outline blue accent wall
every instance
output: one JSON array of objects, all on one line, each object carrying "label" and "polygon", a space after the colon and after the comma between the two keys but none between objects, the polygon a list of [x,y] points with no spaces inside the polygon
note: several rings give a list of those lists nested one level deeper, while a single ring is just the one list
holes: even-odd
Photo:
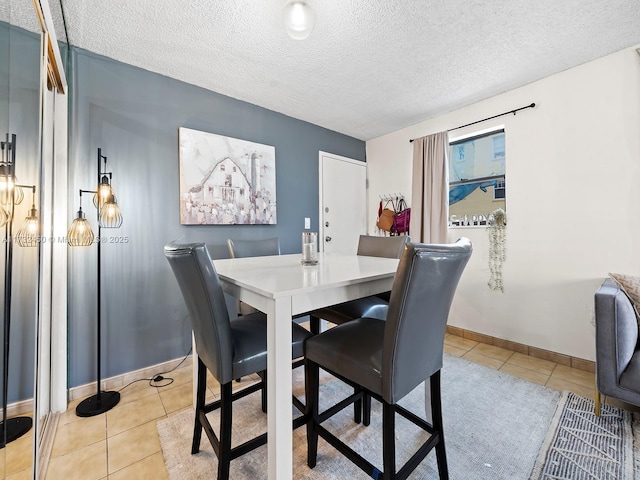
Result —
[{"label": "blue accent wall", "polygon": [[[283,254],[300,252],[300,234],[304,226],[304,217],[310,217],[312,230],[318,230],[318,154],[323,151],[365,161],[365,143],[357,139],[201,88],[72,47],[68,77],[70,82],[70,152],[69,221],[74,218],[79,202],[78,189],[94,190],[97,180],[97,147],[108,157],[108,167],[113,173],[113,186],[124,220],[121,229],[103,230],[102,259],[102,379],[183,356],[191,346],[190,328],[185,306],[163,253],[163,246],[171,240],[207,242],[214,257],[226,257],[226,238],[258,238],[279,237]],[[276,155],[277,225],[203,226],[180,226],[178,130],[180,126],[274,146]],[[95,246],[71,248],[69,252],[69,387],[96,380],[96,250]],[[97,215],[90,196],[84,195],[82,207],[94,229]]]}]

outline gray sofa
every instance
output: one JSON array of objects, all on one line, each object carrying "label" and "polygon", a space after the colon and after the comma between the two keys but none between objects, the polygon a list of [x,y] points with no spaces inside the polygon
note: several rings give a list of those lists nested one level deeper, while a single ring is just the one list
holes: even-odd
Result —
[{"label": "gray sofa", "polygon": [[595,294],[596,345],[596,415],[600,415],[600,394],[612,397],[640,407],[640,359],[639,330],[638,323],[632,303],[624,292],[612,279],[606,279]]}]

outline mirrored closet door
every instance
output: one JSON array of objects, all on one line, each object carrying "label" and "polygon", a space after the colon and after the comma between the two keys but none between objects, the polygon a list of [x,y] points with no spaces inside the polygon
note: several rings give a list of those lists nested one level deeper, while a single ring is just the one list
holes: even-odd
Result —
[{"label": "mirrored closet door", "polygon": [[0,410],[2,417],[0,434],[0,478],[43,478],[47,447],[52,442],[57,416],[66,406],[66,244],[55,245],[55,239],[61,230],[57,224],[66,224],[66,83],[47,0],[0,0],[0,140],[2,148],[0,163],[0,236],[3,240],[0,249],[0,295],[3,307],[2,324],[0,332]]},{"label": "mirrored closet door", "polygon": [[2,298],[1,357],[2,368],[0,375],[2,405],[1,454],[3,458],[3,479],[15,475],[33,476],[34,410],[36,356],[35,351],[39,294],[39,248],[37,239],[41,168],[40,137],[40,56],[41,52],[40,29],[33,3],[22,0],[2,0],[0,31],[0,143],[2,155],[0,162],[0,235],[2,239],[0,261],[0,294]]}]

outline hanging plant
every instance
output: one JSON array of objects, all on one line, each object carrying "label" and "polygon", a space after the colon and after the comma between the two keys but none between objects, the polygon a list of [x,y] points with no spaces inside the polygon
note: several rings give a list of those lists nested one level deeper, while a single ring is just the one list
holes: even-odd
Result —
[{"label": "hanging plant", "polygon": [[502,273],[502,267],[506,257],[506,212],[502,209],[497,209],[491,212],[487,220],[489,240],[489,260],[490,278],[487,284],[491,290],[504,292]]}]

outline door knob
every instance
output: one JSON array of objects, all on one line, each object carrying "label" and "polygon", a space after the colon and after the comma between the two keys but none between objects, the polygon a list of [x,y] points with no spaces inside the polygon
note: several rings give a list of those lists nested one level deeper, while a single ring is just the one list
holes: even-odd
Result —
[{"label": "door knob", "polygon": [[326,236],[325,239],[326,242],[329,242],[333,239],[329,236]]}]

